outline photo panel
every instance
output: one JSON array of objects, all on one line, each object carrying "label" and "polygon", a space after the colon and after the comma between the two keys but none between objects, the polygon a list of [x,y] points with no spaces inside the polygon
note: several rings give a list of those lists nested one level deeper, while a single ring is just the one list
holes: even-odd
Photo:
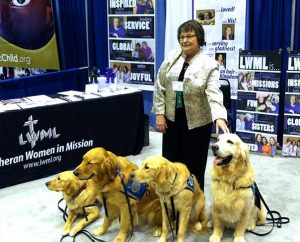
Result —
[{"label": "photo panel", "polygon": [[109,19],[109,37],[114,38],[154,38],[154,16],[110,16]]}]

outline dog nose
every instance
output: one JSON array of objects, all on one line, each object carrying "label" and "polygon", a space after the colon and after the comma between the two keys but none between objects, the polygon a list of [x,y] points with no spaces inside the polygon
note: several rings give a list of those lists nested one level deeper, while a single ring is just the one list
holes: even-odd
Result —
[{"label": "dog nose", "polygon": [[46,186],[50,185],[49,184],[49,181],[45,183]]},{"label": "dog nose", "polygon": [[212,149],[214,152],[218,150],[219,148],[217,144],[213,144],[212,147]]},{"label": "dog nose", "polygon": [[135,177],[135,173],[133,171],[130,175],[131,178],[134,178]]},{"label": "dog nose", "polygon": [[75,176],[79,176],[79,173],[75,170],[74,169],[73,173]]}]

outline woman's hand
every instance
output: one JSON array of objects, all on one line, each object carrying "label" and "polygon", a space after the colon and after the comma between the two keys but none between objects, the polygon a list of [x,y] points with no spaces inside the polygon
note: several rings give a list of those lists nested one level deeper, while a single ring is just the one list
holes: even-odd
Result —
[{"label": "woman's hand", "polygon": [[216,122],[215,127],[216,125],[216,133],[218,134],[220,130],[220,129],[225,133],[230,133],[229,129],[228,128],[225,120],[223,119],[217,119]]},{"label": "woman's hand", "polygon": [[156,127],[159,132],[164,133],[165,133],[167,128],[168,128],[167,125],[166,119],[164,115],[163,114],[160,114],[156,115]]}]

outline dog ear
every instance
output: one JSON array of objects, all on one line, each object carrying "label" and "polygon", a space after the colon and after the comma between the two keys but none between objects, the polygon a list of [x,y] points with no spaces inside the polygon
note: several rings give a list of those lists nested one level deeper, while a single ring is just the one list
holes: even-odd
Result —
[{"label": "dog ear", "polygon": [[171,185],[173,185],[175,182],[177,174],[176,173],[170,166],[166,166],[168,167],[168,176],[167,174],[168,183]]},{"label": "dog ear", "polygon": [[69,196],[77,192],[79,188],[79,181],[69,179],[65,181],[66,185],[65,183],[65,191],[64,189],[65,194]]},{"label": "dog ear", "polygon": [[116,171],[113,167],[110,161],[108,159],[107,161],[102,164],[101,164],[100,168],[101,172],[99,173],[103,174],[107,174],[108,177],[112,180],[114,179],[116,175]]},{"label": "dog ear", "polygon": [[247,144],[245,143],[240,143],[241,155],[243,160],[243,162],[244,160],[247,165],[249,161],[249,148]]},{"label": "dog ear", "polygon": [[157,176],[157,183],[159,184],[163,184],[167,182],[169,185],[173,184],[174,178],[176,174],[173,174],[172,170],[171,169],[168,165],[169,164],[162,164],[158,170],[159,170]]},{"label": "dog ear", "polygon": [[106,161],[105,163],[109,164],[108,167],[109,167],[108,172],[109,175],[111,179],[114,179],[116,175],[116,173],[119,167],[119,161],[117,156],[110,152],[108,152],[108,157],[107,155]]},{"label": "dog ear", "polygon": [[161,185],[165,183],[166,181],[167,176],[167,172],[165,168],[166,167],[160,166],[162,167],[157,168],[157,176],[156,180],[158,185]]}]

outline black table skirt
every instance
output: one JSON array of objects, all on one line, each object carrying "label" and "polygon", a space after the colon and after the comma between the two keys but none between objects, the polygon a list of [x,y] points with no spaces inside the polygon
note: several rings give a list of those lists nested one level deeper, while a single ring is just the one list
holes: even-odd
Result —
[{"label": "black table skirt", "polygon": [[82,156],[90,149],[96,147],[103,147],[119,156],[136,155],[142,150],[144,143],[144,109],[142,92],[138,92],[128,94],[48,106],[5,112],[0,114],[0,188],[48,176],[65,170],[72,169],[82,162]]}]

